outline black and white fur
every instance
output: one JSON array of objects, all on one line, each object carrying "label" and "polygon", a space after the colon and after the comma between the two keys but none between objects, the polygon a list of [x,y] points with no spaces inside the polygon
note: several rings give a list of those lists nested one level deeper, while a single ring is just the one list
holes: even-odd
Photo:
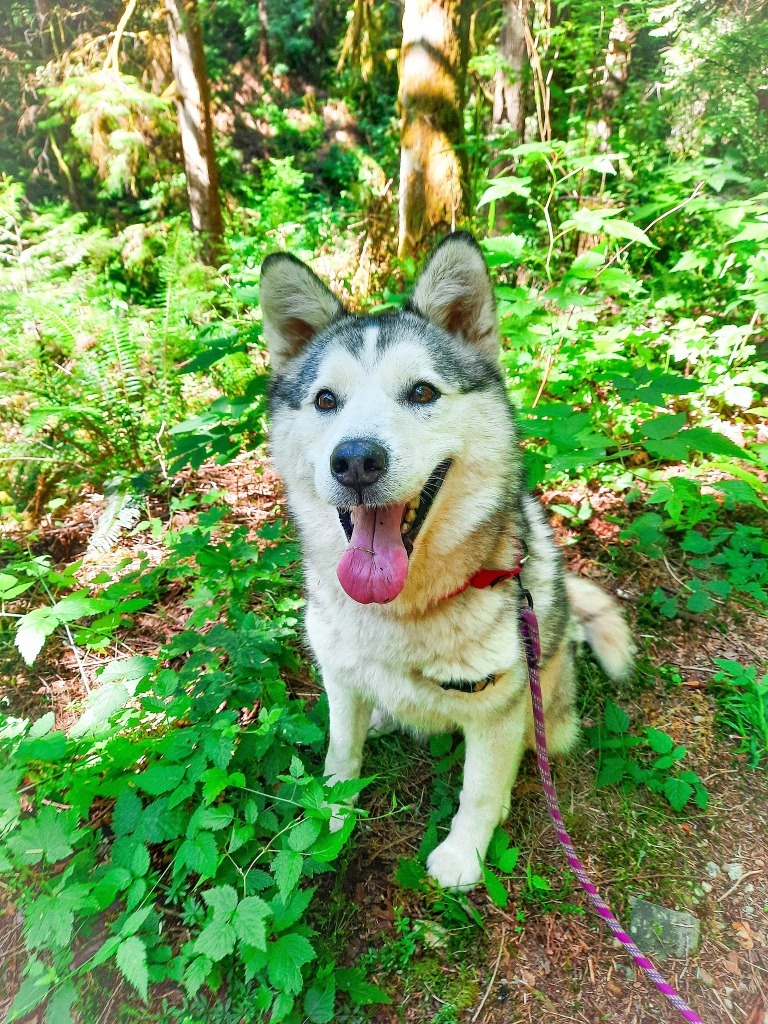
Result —
[{"label": "black and white fur", "polygon": [[[532,595],[542,637],[542,682],[551,752],[567,751],[577,736],[578,723],[574,708],[574,650],[585,635],[608,674],[618,679],[630,669],[633,643],[617,605],[595,585],[564,574],[561,559],[539,504],[522,489],[520,456],[513,417],[498,364],[499,340],[492,288],[481,251],[469,234],[449,236],[431,255],[406,309],[395,314],[353,317],[306,266],[286,254],[272,255],[263,264],[261,286],[264,330],[273,369],[271,402],[273,459],[286,484],[289,507],[300,531],[307,597],[306,631],[322,671],[330,709],[330,736],[325,772],[334,780],[358,777],[366,735],[395,723],[424,734],[461,730],[467,742],[460,804],[448,834],[428,859],[428,871],[443,887],[468,888],[480,879],[484,855],[494,828],[506,817],[522,753],[533,744],[532,716],[517,616],[518,589],[514,582],[445,599],[481,568],[503,569],[515,566],[521,541],[528,554],[521,580]],[[417,498],[433,471],[448,459],[451,465],[414,543],[404,589],[387,604],[359,604],[342,589],[336,569],[349,543],[339,513],[356,505],[390,506]],[[389,455],[382,478],[353,497],[334,475],[329,462],[341,441],[373,438]],[[480,680],[493,675],[497,682],[477,694],[442,689],[441,682]],[[440,396],[428,404],[415,404],[408,398],[417,383],[426,381]],[[338,405],[329,412],[314,403],[322,390],[333,392]]]}]

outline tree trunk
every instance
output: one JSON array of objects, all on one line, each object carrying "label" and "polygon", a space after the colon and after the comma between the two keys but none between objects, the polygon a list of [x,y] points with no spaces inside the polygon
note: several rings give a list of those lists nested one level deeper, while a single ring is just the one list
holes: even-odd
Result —
[{"label": "tree trunk", "polygon": [[400,68],[401,150],[398,253],[402,255],[416,248],[428,231],[439,226],[454,226],[464,207],[462,160],[456,149],[463,141],[463,99],[466,51],[459,28],[461,0],[405,0]]},{"label": "tree trunk", "polygon": [[268,23],[266,7],[266,0],[258,0],[259,39],[257,60],[260,71],[264,71],[270,62]]},{"label": "tree trunk", "polygon": [[528,11],[528,0],[505,0],[502,28],[498,51],[506,66],[497,69],[494,76],[493,126],[498,129],[509,129],[514,131],[516,143],[522,142],[524,137],[525,103],[524,81],[528,62],[525,27]]},{"label": "tree trunk", "polygon": [[38,33],[41,43],[41,48],[44,59],[48,58],[52,51],[50,31],[50,0],[35,0],[35,10],[38,28]]},{"label": "tree trunk", "polygon": [[628,78],[633,46],[637,35],[636,31],[631,28],[625,17],[626,9],[621,7],[615,18],[610,30],[608,45],[605,55],[604,71],[597,105],[601,115],[596,125],[596,134],[601,140],[603,148],[607,148],[612,129],[611,114],[613,109],[625,90]]},{"label": "tree trunk", "polygon": [[180,136],[186,174],[188,196],[193,230],[201,235],[203,257],[207,263],[214,263],[220,252],[223,234],[223,224],[218,171],[215,158],[210,107],[210,91],[202,37],[195,0],[165,0],[170,40],[172,64],[176,90],[176,102]]}]

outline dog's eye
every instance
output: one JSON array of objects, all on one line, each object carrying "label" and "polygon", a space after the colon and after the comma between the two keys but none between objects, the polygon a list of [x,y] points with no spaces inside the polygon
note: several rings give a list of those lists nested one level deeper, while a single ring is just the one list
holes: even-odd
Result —
[{"label": "dog's eye", "polygon": [[315,396],[315,406],[318,410],[325,411],[331,411],[337,407],[337,400],[334,394],[328,390],[322,390]]},{"label": "dog's eye", "polygon": [[409,395],[409,401],[416,404],[428,404],[435,401],[440,395],[440,392],[433,386],[425,382],[418,382],[412,389]]}]

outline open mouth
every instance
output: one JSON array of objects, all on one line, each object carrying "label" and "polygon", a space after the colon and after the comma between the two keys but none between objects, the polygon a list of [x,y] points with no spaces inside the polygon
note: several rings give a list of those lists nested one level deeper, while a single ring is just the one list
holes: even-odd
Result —
[{"label": "open mouth", "polygon": [[360,505],[352,509],[336,509],[349,544],[337,567],[339,581],[347,594],[360,603],[387,603],[397,597],[405,585],[408,571],[408,561],[418,534],[426,520],[451,464],[451,460],[445,460],[436,467],[418,496],[403,504],[375,507]]}]

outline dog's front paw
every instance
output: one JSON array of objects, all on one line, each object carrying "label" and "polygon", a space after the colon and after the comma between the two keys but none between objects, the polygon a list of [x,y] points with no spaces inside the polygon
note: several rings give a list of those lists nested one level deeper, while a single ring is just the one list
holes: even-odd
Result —
[{"label": "dog's front paw", "polygon": [[476,849],[469,844],[463,844],[449,837],[429,855],[427,862],[427,871],[439,884],[442,888],[446,889],[466,891],[478,883],[482,876],[482,867]]}]

